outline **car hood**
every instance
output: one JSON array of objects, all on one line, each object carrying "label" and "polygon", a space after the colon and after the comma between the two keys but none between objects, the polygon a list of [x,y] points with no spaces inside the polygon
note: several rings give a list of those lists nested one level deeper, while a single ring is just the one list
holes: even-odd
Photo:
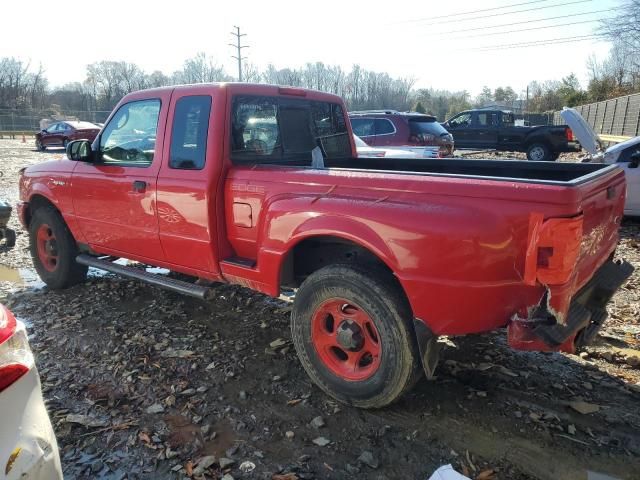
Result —
[{"label": "car hood", "polygon": [[598,136],[593,129],[584,119],[578,111],[572,108],[565,107],[560,113],[565,123],[569,126],[583,148],[592,155],[596,155],[601,149],[600,142]]},{"label": "car hood", "polygon": [[616,153],[627,148],[631,146],[640,144],[640,136],[637,136],[623,142],[618,143],[606,149],[606,154],[612,153]]},{"label": "car hood", "polygon": [[73,171],[76,162],[69,160],[64,154],[59,157],[55,158],[39,163],[27,167],[25,171],[29,173],[41,173],[45,172],[50,173],[69,173]]}]

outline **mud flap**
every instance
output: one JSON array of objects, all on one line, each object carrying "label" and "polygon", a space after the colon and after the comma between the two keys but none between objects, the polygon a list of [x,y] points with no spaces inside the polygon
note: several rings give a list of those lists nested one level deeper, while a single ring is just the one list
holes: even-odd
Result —
[{"label": "mud flap", "polygon": [[442,345],[437,342],[438,337],[432,332],[422,320],[416,318],[414,321],[414,329],[419,349],[422,366],[427,379],[433,379],[435,375],[435,370],[439,361],[440,353]]}]

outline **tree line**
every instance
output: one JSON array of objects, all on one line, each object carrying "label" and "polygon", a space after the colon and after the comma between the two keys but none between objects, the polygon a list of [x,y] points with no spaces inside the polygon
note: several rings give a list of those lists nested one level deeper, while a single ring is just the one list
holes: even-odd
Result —
[{"label": "tree line", "polygon": [[[435,115],[441,120],[465,109],[493,104],[531,112],[548,112],[571,106],[603,100],[640,91],[640,0],[627,0],[615,16],[603,22],[599,30],[600,34],[612,41],[612,46],[608,55],[603,61],[591,56],[587,62],[588,83],[584,89],[575,74],[571,74],[559,80],[533,81],[523,91],[516,91],[510,86],[486,87],[474,98],[466,91],[455,92],[430,88],[414,89],[414,78],[395,78],[386,73],[368,70],[356,64],[348,70],[321,62],[309,63],[299,68],[277,68],[271,64],[262,70],[251,64],[244,64],[244,81],[298,86],[325,91],[342,96],[350,110],[379,109],[415,110]],[[233,79],[215,59],[203,52],[184,61],[181,69],[169,74],[160,71],[146,72],[135,64],[123,61],[100,61],[87,65],[84,80],[50,89],[43,66],[35,67],[16,58],[0,58],[0,109],[33,109],[52,113],[74,111],[110,111],[123,96],[131,91],[174,84],[232,81]]]}]

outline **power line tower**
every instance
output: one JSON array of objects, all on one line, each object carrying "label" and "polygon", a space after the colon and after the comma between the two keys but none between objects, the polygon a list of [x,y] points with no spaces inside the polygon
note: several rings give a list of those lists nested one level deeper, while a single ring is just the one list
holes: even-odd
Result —
[{"label": "power line tower", "polygon": [[242,57],[242,48],[248,48],[248,45],[242,45],[242,37],[246,36],[246,34],[240,34],[240,28],[234,25],[235,31],[230,34],[236,37],[236,44],[228,44],[237,49],[237,56],[233,56],[231,57],[237,59],[238,65],[238,81],[241,82],[243,81],[242,74],[242,60],[246,60],[246,57]]}]

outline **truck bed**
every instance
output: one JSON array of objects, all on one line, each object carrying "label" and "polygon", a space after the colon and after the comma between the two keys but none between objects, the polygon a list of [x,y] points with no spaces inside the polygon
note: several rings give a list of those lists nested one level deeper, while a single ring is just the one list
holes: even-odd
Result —
[{"label": "truck bed", "polygon": [[439,176],[458,176],[531,183],[549,184],[578,185],[591,180],[595,177],[616,169],[614,165],[608,165],[585,163],[560,163],[521,161],[452,159],[401,159],[367,158],[359,157],[355,159],[343,160],[333,160],[325,165],[330,168],[353,169],[361,169],[377,171],[389,171],[412,174],[420,173]]}]

